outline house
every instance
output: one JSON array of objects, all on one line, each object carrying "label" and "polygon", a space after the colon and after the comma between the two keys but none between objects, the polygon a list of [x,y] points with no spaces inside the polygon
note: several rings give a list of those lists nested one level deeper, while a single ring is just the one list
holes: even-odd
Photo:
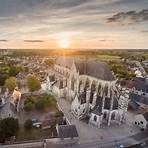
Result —
[{"label": "house", "polygon": [[134,122],[134,124],[138,126],[142,129],[143,129],[143,130],[148,128],[148,112],[144,112],[146,113],[140,114],[135,115]]},{"label": "house", "polygon": [[75,125],[57,125],[56,128],[58,135],[58,137],[62,140],[69,140],[73,139],[74,140],[78,140],[78,133]]},{"label": "house", "polygon": [[134,87],[133,85],[133,92],[136,94],[141,95],[144,94],[142,95],[147,95],[148,97],[148,78],[144,77],[145,78],[140,77],[136,77],[132,79]]},{"label": "house", "polygon": [[137,110],[141,108],[144,109],[148,108],[148,96],[136,94],[133,92],[132,91],[129,95],[129,101],[130,99],[129,103],[129,107],[130,106],[135,110]]},{"label": "house", "polygon": [[22,93],[21,95],[21,93],[18,89],[17,87],[16,87],[13,92],[11,100],[11,104],[15,107],[16,111],[19,112],[20,102]]},{"label": "house", "polygon": [[4,107],[5,103],[6,103],[4,97],[3,97],[1,98],[0,99],[0,109]]},{"label": "house", "polygon": [[143,76],[141,71],[137,69],[135,72],[136,77],[141,77],[142,79]]},{"label": "house", "polygon": [[58,57],[52,71],[52,76],[50,71],[47,80],[49,89],[53,92],[60,98],[65,97],[71,104],[71,111],[75,117],[81,120],[88,116],[90,117],[89,123],[93,122],[94,125],[93,116],[94,116],[93,112],[97,113],[100,112],[98,115],[100,116],[98,121],[99,121],[98,125],[98,129],[102,123],[103,125],[103,120],[107,120],[107,125],[110,126],[112,119],[117,121],[119,124],[124,122],[128,106],[128,92],[126,92],[126,89],[122,89],[118,84],[116,80],[109,69],[107,64],[103,62],[98,61],[94,59],[88,59],[90,60],[68,57]]}]

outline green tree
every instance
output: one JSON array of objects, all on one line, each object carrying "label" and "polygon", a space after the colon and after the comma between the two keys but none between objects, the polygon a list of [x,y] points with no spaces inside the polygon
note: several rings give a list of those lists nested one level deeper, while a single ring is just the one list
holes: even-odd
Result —
[{"label": "green tree", "polygon": [[49,66],[53,66],[55,64],[55,60],[53,59],[49,59],[45,60],[45,63]]},{"label": "green tree", "polygon": [[15,77],[11,77],[7,79],[6,79],[5,83],[5,87],[9,89],[10,91],[14,90],[17,85],[17,79]]},{"label": "green tree", "polygon": [[0,121],[0,140],[4,142],[5,140],[6,139],[12,136],[15,136],[19,128],[19,126],[18,119],[17,119],[10,117],[8,118],[6,118]]},{"label": "green tree", "polygon": [[44,99],[38,99],[35,104],[36,111],[37,110],[42,110],[46,107],[45,106],[46,103]]},{"label": "green tree", "polygon": [[29,103],[24,104],[24,110],[27,112],[29,112],[33,109],[34,105],[32,102],[27,102]]},{"label": "green tree", "polygon": [[26,100],[25,98],[24,104],[26,104],[30,102],[31,102],[33,105],[35,101],[33,96],[28,97]]},{"label": "green tree", "polygon": [[29,75],[27,78],[27,85],[30,92],[33,92],[39,90],[41,88],[41,84],[38,78],[34,75]]},{"label": "green tree", "polygon": [[7,78],[9,78],[9,75],[5,73],[2,73],[1,68],[0,71],[0,85],[4,85]]}]

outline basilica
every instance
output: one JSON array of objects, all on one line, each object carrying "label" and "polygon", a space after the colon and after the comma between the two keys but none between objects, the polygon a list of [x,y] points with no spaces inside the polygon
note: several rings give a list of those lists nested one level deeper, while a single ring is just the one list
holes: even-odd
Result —
[{"label": "basilica", "polygon": [[81,120],[87,118],[89,124],[93,125],[99,128],[105,124],[108,126],[115,122],[118,124],[124,123],[126,120],[127,110],[128,106],[129,92],[125,88],[121,88],[113,74],[109,69],[107,64],[94,59],[84,59],[69,57],[60,57],[56,59],[56,62],[53,68],[49,73],[47,80],[48,88],[60,98],[66,98],[71,104],[71,111],[75,117]]}]

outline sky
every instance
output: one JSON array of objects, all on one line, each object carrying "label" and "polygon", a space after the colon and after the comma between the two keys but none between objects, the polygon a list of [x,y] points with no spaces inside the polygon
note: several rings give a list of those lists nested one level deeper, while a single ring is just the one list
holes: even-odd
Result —
[{"label": "sky", "polygon": [[63,39],[68,40],[70,43],[69,48],[90,49],[148,49],[148,0],[0,0],[0,48],[35,49],[46,49],[59,48],[59,42]]}]

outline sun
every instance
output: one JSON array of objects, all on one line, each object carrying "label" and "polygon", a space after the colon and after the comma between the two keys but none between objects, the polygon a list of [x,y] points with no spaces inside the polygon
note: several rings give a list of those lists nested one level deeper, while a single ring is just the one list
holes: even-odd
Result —
[{"label": "sun", "polygon": [[62,48],[68,48],[70,45],[70,40],[66,38],[62,38],[64,39],[60,39],[59,42],[59,47]]}]

